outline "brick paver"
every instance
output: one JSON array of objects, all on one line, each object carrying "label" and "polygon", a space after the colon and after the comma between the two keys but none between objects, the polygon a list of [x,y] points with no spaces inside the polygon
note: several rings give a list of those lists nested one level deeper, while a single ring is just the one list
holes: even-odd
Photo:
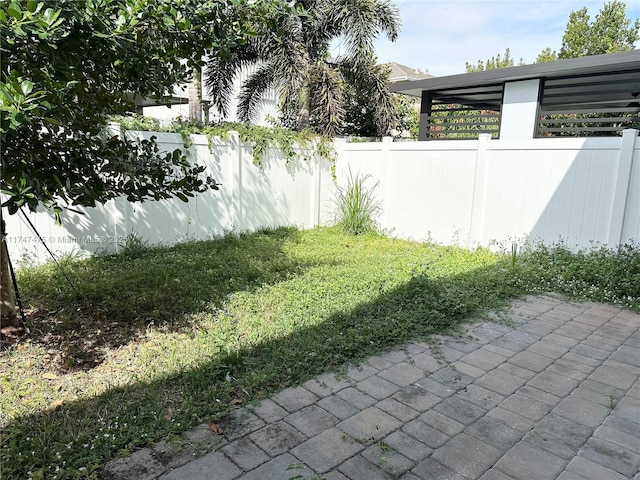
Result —
[{"label": "brick paver", "polygon": [[285,421],[307,436],[310,437],[336,425],[340,420],[336,417],[323,409],[315,405],[311,405],[300,410],[288,416]]},{"label": "brick paver", "polygon": [[508,315],[512,326],[488,321],[468,326],[456,337],[437,336],[437,345],[419,341],[389,350],[342,369],[340,376],[330,371],[284,390],[256,404],[236,409],[219,422],[225,431],[214,433],[205,424],[184,433],[182,441],[159,443],[109,462],[102,471],[104,480],[157,479],[287,480],[294,478],[333,480],[385,479],[418,480],[529,480],[640,479],[640,315],[614,306],[594,303],[574,303],[548,296],[530,296],[514,302]]}]

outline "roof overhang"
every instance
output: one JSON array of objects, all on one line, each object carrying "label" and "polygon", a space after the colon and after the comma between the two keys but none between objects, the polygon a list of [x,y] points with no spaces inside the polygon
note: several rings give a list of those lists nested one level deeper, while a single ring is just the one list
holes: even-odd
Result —
[{"label": "roof overhang", "polygon": [[626,52],[598,55],[498,69],[411,81],[401,82],[390,85],[390,91],[420,97],[423,91],[435,91],[455,88],[478,87],[500,83],[541,78],[548,79],[561,78],[573,76],[592,76],[609,73],[629,73],[625,77],[633,91],[640,91],[640,49]]},{"label": "roof overhang", "polygon": [[127,93],[126,96],[128,101],[129,101],[137,107],[142,107],[161,106],[183,104],[188,103],[188,99],[186,97],[166,96],[168,97],[159,98],[143,97],[137,94]]}]

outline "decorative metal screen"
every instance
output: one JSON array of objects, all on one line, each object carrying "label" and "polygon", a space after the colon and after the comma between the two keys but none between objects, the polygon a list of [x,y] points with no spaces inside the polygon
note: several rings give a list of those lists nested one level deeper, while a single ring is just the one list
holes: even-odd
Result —
[{"label": "decorative metal screen", "polygon": [[629,128],[640,129],[640,67],[633,71],[613,72],[596,75],[565,77],[546,80],[542,88],[537,133],[537,137],[570,136],[609,136],[620,135],[623,130]]},{"label": "decorative metal screen", "polygon": [[428,92],[428,104],[423,112],[422,120],[427,122],[426,133],[427,139],[462,139],[477,138],[480,133],[488,133],[494,138],[498,138],[500,126],[500,111],[504,85],[498,84],[479,87],[471,87],[451,89]]}]

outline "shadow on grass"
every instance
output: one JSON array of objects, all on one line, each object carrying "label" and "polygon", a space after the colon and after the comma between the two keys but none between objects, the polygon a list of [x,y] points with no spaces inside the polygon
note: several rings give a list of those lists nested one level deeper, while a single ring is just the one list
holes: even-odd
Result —
[{"label": "shadow on grass", "polygon": [[273,230],[267,229],[248,234],[228,234],[215,240],[189,242],[170,247],[147,248],[144,243],[136,243],[119,255],[105,255],[79,261],[68,258],[61,265],[75,288],[68,284],[58,268],[51,264],[20,271],[19,278],[24,302],[30,306],[27,323],[32,333],[31,342],[44,344],[60,362],[60,368],[66,371],[92,368],[102,363],[104,348],[117,348],[140,336],[150,326],[168,331],[189,330],[192,314],[215,314],[227,296],[238,291],[249,291],[266,284],[273,284],[301,274],[308,266],[283,252],[283,243],[295,241],[300,233],[294,228],[279,228]]},{"label": "shadow on grass", "polygon": [[[455,329],[461,321],[480,311],[504,304],[510,297],[519,294],[511,285],[507,266],[499,263],[459,275],[434,279],[422,274],[415,275],[407,282],[396,288],[381,292],[374,300],[362,303],[350,311],[330,315],[317,325],[305,327],[273,340],[245,346],[237,351],[229,351],[203,362],[201,366],[152,382],[138,382],[126,388],[115,388],[94,398],[83,399],[56,409],[14,419],[4,430],[2,438],[2,470],[5,478],[22,478],[29,471],[38,473],[41,478],[95,478],[102,464],[111,456],[140,447],[160,438],[179,433],[203,421],[216,421],[237,404],[265,396],[279,389],[300,383],[310,377],[349,361],[361,359],[389,345]],[[286,271],[296,270],[301,265],[291,265]],[[62,473],[59,477],[53,475],[57,467]],[[30,455],[32,451],[39,452],[35,458]],[[171,415],[165,414],[171,406]],[[247,287],[253,283],[245,281]]]}]

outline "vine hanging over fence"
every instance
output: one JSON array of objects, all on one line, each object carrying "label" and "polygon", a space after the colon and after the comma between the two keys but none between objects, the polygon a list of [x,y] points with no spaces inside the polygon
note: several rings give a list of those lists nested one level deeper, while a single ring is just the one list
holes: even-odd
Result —
[{"label": "vine hanging over fence", "polygon": [[177,120],[166,126],[161,126],[158,119],[136,115],[131,116],[113,116],[112,121],[119,123],[125,130],[134,130],[172,132],[181,134],[187,148],[191,146],[191,134],[202,134],[207,136],[209,140],[209,148],[213,147],[213,139],[217,137],[226,140],[230,139],[229,133],[233,131],[239,132],[240,141],[251,145],[253,149],[253,161],[257,166],[262,167],[264,158],[270,148],[280,149],[288,164],[295,157],[308,161],[315,156],[328,161],[333,165],[335,161],[335,152],[332,140],[327,137],[321,137],[308,130],[299,132],[276,126],[270,127],[260,126],[237,122],[224,122],[206,125],[189,121]]}]

